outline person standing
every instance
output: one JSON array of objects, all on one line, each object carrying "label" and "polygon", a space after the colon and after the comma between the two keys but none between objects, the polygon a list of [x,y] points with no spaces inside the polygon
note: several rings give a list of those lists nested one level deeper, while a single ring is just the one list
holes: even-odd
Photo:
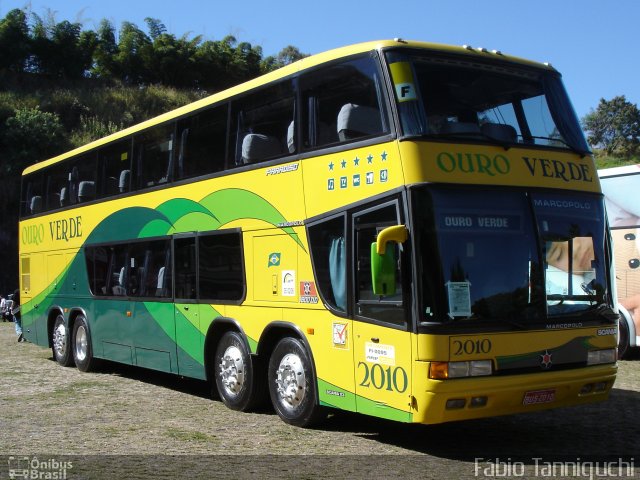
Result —
[{"label": "person standing", "polygon": [[19,293],[19,289],[16,289],[14,293],[12,298],[13,302],[12,306],[12,310],[11,312],[14,318],[15,330],[18,337],[18,342],[22,342],[25,341],[22,330],[21,320],[20,305]]},{"label": "person standing", "polygon": [[0,314],[2,317],[3,322],[6,321],[5,313],[6,307],[6,300],[4,296],[2,295],[0,295]]}]

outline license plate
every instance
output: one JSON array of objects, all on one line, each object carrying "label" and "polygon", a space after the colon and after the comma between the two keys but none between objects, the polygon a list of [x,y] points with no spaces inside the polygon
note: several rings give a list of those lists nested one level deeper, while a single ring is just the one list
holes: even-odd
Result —
[{"label": "license plate", "polygon": [[550,389],[546,390],[530,391],[525,393],[523,401],[523,405],[530,405],[537,404],[550,403],[555,400],[555,389]]}]

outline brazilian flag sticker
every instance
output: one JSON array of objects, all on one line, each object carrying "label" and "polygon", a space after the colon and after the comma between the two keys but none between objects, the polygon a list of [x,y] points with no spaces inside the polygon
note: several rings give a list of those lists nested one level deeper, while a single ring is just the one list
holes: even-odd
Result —
[{"label": "brazilian flag sticker", "polygon": [[277,252],[275,252],[269,254],[268,267],[277,266],[281,265],[280,264],[281,257],[281,253]]}]

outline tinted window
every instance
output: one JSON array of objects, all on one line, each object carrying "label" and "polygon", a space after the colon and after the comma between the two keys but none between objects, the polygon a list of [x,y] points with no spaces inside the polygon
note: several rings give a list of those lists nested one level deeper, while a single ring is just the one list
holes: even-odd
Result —
[{"label": "tinted window", "polygon": [[197,299],[196,272],[196,250],[195,237],[175,239],[174,243],[175,265],[174,263],[175,279],[175,297],[179,299]]},{"label": "tinted window", "polygon": [[129,259],[128,288],[128,292],[130,296],[146,297],[168,297],[170,290],[170,244],[169,240],[142,242],[132,244],[130,248]]},{"label": "tinted window", "polygon": [[173,145],[174,129],[173,124],[166,126],[158,126],[144,133],[134,137],[134,153],[136,185],[140,189],[165,184],[171,180],[173,175]]},{"label": "tinted window", "polygon": [[116,296],[155,297],[166,298],[171,297],[171,268],[170,259],[171,251],[169,239],[148,241],[139,241],[129,244],[121,244],[110,246],[89,247],[85,250],[90,287],[95,296]]},{"label": "tinted window", "polygon": [[102,185],[100,193],[103,196],[109,196],[130,191],[131,173],[130,157],[131,143],[130,138],[118,142],[103,148],[98,151],[98,155],[101,172],[101,179]]},{"label": "tinted window", "polygon": [[224,105],[207,110],[182,120],[178,124],[178,142],[177,167],[176,178],[189,178],[221,171],[225,169],[226,147],[226,138],[228,114],[228,107]]},{"label": "tinted window", "polygon": [[96,198],[96,182],[97,162],[95,150],[78,158],[73,161],[69,170],[69,201],[71,204],[87,202]]},{"label": "tinted window", "polygon": [[237,165],[251,164],[296,152],[295,138],[294,111],[294,91],[291,81],[286,81],[261,90],[233,102],[232,116],[233,120],[233,135],[235,146],[235,161]]},{"label": "tinted window", "polygon": [[212,300],[225,300],[232,301],[241,300],[244,295],[244,279],[242,245],[242,237],[240,232],[232,233],[217,233],[198,237],[199,245],[199,280],[200,298]]},{"label": "tinted window", "polygon": [[90,287],[93,295],[100,296],[126,296],[127,270],[127,245],[125,245],[90,247],[85,248],[85,255]]},{"label": "tinted window", "polygon": [[43,174],[40,172],[31,174],[23,180],[23,198],[21,208],[22,216],[30,216],[42,212],[44,208],[44,198]]},{"label": "tinted window", "polygon": [[46,209],[51,210],[69,205],[69,197],[70,193],[69,182],[69,175],[68,166],[65,164],[58,164],[47,171],[46,179],[47,181],[47,194]]},{"label": "tinted window", "polygon": [[323,68],[303,75],[300,80],[300,87],[302,92],[303,130],[304,148],[314,148],[382,134],[388,130],[382,107],[380,77],[377,63],[371,56],[358,59]]},{"label": "tinted window", "polygon": [[346,282],[347,274],[345,219],[343,214],[341,216],[317,223],[308,227],[310,246],[317,283],[323,300],[335,309],[345,312],[347,307],[347,286]]},{"label": "tinted window", "polygon": [[399,224],[396,204],[392,204],[362,213],[354,216],[354,221],[357,260],[356,261],[356,314],[365,317],[403,325],[406,321],[406,315],[403,305],[402,268],[404,245],[393,242],[387,243],[387,249],[393,249],[396,267],[395,276],[395,290],[388,295],[376,295],[373,291],[371,268],[371,256],[372,244],[377,241],[377,236],[384,228]]}]

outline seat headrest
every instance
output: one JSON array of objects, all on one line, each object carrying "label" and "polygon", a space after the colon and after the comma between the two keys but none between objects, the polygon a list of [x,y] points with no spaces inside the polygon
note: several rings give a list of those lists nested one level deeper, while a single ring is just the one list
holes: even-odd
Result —
[{"label": "seat headrest", "polygon": [[[370,135],[381,132],[382,128],[380,113],[378,109],[372,107],[353,104],[351,103],[343,105],[339,112],[337,120],[337,131],[342,141],[343,140],[360,136]],[[346,135],[345,132],[353,132]]]},{"label": "seat headrest", "polygon": [[281,152],[280,144],[276,138],[267,135],[251,133],[245,136],[242,143],[242,160],[244,164],[252,163],[279,155]]},{"label": "seat headrest", "polygon": [[481,130],[484,135],[490,138],[498,141],[502,141],[510,143],[515,143],[517,140],[517,132],[515,128],[511,125],[495,123],[486,123],[481,126]]},{"label": "seat headrest", "polygon": [[78,189],[78,198],[89,199],[93,198],[95,195],[95,181],[80,181]]}]

